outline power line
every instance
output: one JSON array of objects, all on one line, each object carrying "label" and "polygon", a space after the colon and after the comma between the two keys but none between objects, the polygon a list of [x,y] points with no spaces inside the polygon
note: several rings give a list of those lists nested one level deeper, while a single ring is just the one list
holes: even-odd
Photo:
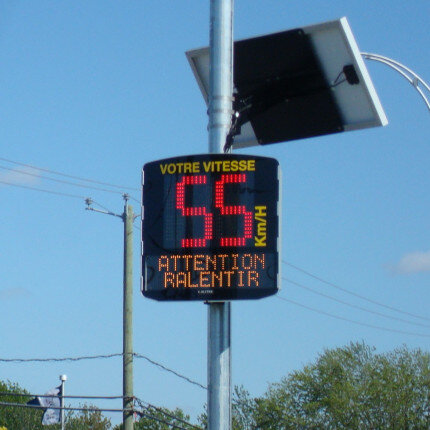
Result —
[{"label": "power line", "polygon": [[349,322],[358,325],[380,330],[385,331],[403,334],[416,336],[423,337],[430,337],[430,335],[422,334],[413,332],[409,332],[400,330],[392,329],[375,325],[360,322],[343,317],[332,314],[300,303],[293,300],[282,297],[278,295],[279,296],[274,296],[278,299],[295,305],[317,313],[334,318],[340,320]]},{"label": "power line", "polygon": [[369,313],[382,317],[393,320],[417,326],[424,327],[430,327],[430,325],[423,324],[410,321],[400,318],[392,316],[375,311],[344,301],[323,293],[304,285],[284,277],[281,278],[288,282],[301,288],[328,299],[347,306]]},{"label": "power line", "polygon": [[[148,418],[165,424],[171,427],[186,430],[185,428],[176,425],[160,419],[146,412],[133,409],[115,408],[101,408],[89,406],[87,407],[73,407],[69,406],[65,407],[34,405],[30,405],[26,403],[4,402],[0,402],[0,406],[7,407],[17,407],[35,409],[48,409],[73,411],[108,412],[135,412],[142,416],[146,416]],[[198,430],[202,430],[201,428],[190,423],[163,410],[163,409],[142,400],[136,398],[134,399],[143,410],[147,407],[142,403],[146,403],[149,407],[178,422],[186,425],[190,428]],[[62,396],[63,398],[84,399],[118,399],[123,397],[121,396],[114,397],[110,396]],[[39,397],[54,397],[51,395],[39,395],[29,394],[7,393],[0,393],[0,395],[14,396]]]},{"label": "power line", "polygon": [[387,305],[353,292],[345,288],[339,286],[331,282],[325,280],[320,277],[313,274],[307,271],[284,260],[282,260],[282,263],[287,265],[315,279],[323,283],[346,293],[371,303],[399,313],[423,320],[430,321],[430,318],[425,317],[415,314]]},{"label": "power line", "polygon": [[[0,362],[11,363],[23,363],[46,362],[54,362],[77,361],[99,359],[106,359],[115,357],[119,357],[125,355],[122,353],[115,353],[113,354],[104,355],[86,356],[72,357],[50,358],[6,358],[0,358]],[[174,370],[169,368],[162,364],[142,354],[137,353],[133,353],[134,357],[143,359],[162,370],[171,373],[187,382],[206,390],[207,387],[187,377]]]},{"label": "power line", "polygon": [[106,207],[102,205],[96,201],[95,201],[92,199],[90,199],[90,203],[86,203],[89,204],[94,204],[101,208],[102,209],[106,211],[107,211],[108,214],[116,215],[115,213]]},{"label": "power line", "polygon": [[180,378],[186,381],[203,389],[207,390],[207,387],[203,385],[198,382],[194,381],[187,377],[173,370],[168,368],[160,363],[156,362],[148,357],[145,356],[141,354],[135,353],[134,352],[134,357],[138,358],[142,358],[154,365],[167,372],[171,373]]},{"label": "power line", "polygon": [[[151,403],[142,400],[138,398],[135,398],[135,400],[142,409],[149,407],[156,410],[157,411],[168,417],[173,419],[179,422],[187,425],[192,428],[199,430],[202,430],[201,427],[196,426],[186,421],[171,414],[167,412],[161,408],[151,404]],[[144,402],[147,406],[143,405]]]},{"label": "power line", "polygon": [[26,185],[12,183],[7,181],[1,180],[0,181],[1,185],[2,184],[20,188],[28,189],[34,191],[42,192],[56,195],[68,197],[81,199],[85,200],[86,197],[79,195],[72,194],[60,192],[49,190],[39,188]]},{"label": "power line", "polygon": [[87,411],[94,412],[98,411],[105,412],[134,412],[134,409],[121,409],[109,408],[109,409],[93,407],[62,407],[50,406],[30,405],[22,403],[0,402],[0,406],[13,407],[19,407],[37,409],[52,409],[57,410],[80,411]]},{"label": "power line", "polygon": [[104,209],[107,210],[104,206],[97,202],[82,195],[79,195],[49,190],[40,188],[27,185],[18,184],[2,180],[0,180],[0,184],[21,188],[33,191],[41,192],[55,195],[67,197],[74,198],[86,201],[89,199],[91,202]]},{"label": "power line", "polygon": [[133,200],[138,203],[141,204],[141,203],[142,202],[137,199],[131,196],[130,195],[130,199]]},{"label": "power line", "polygon": [[0,156],[0,160],[8,162],[17,165],[28,167],[49,173],[78,180],[97,184],[104,185],[120,189],[125,189],[137,191],[141,191],[136,188],[119,185],[114,184],[106,182],[103,182],[91,179],[67,174],[49,169],[44,168],[33,165],[28,164],[19,162],[1,157]]},{"label": "power line", "polygon": [[14,169],[3,166],[0,166],[0,169],[11,171],[24,175],[40,178],[50,181],[54,182],[73,186],[83,188],[96,190],[106,192],[118,194],[122,194],[122,192],[120,191],[97,187],[89,185],[80,184],[73,182],[65,180],[56,179],[34,173],[26,172],[22,170]]},{"label": "power line", "polygon": [[[64,396],[60,396],[64,398],[77,399],[92,399],[113,400],[125,398],[122,396],[82,396],[70,395],[66,395]],[[45,394],[42,395],[40,394],[18,393],[4,392],[0,392],[0,397],[3,396],[27,397],[34,397],[49,398],[53,397],[53,395]]]},{"label": "power line", "polygon": [[73,361],[77,361],[97,359],[104,359],[123,356],[123,353],[116,353],[112,354],[104,355],[86,356],[74,357],[52,358],[31,358],[27,359],[19,358],[8,359],[4,358],[0,358],[0,362],[18,362],[22,363],[35,362],[58,362]]},{"label": "power line", "polygon": [[[150,419],[180,430],[187,430],[187,429],[153,416],[143,411],[139,411],[134,409],[114,408],[101,408],[89,406],[90,407],[63,407],[53,406],[31,405],[24,403],[0,402],[0,407],[15,407],[31,409],[40,409],[44,410],[48,409],[59,410],[71,411],[94,412],[117,412],[122,413],[126,412],[139,414],[140,416],[144,416]],[[198,430],[202,430],[201,428],[187,422],[165,412],[161,409],[151,405],[151,407],[161,412],[165,415],[173,418],[177,421],[186,424],[188,428],[193,428]]]},{"label": "power line", "polygon": [[149,419],[159,422],[175,429],[184,430],[188,430],[184,428],[168,422],[159,418],[153,416],[145,412],[141,411],[135,411],[136,413],[142,417],[146,417]]}]

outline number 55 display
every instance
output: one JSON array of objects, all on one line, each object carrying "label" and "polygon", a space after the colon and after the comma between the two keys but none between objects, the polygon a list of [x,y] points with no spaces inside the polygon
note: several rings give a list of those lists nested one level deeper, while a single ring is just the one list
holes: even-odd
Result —
[{"label": "number 55 display", "polygon": [[143,171],[142,245],[142,292],[144,296],[158,300],[224,300],[260,298],[274,294],[278,291],[279,183],[279,163],[273,158],[231,154],[205,154],[166,159],[145,164]]}]

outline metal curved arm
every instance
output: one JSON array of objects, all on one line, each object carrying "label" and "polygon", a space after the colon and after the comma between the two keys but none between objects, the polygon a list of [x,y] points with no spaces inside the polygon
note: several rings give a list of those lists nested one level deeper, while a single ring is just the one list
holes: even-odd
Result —
[{"label": "metal curved arm", "polygon": [[430,85],[425,82],[422,78],[410,69],[404,65],[392,59],[378,54],[364,52],[360,54],[366,59],[377,61],[387,65],[394,69],[410,82],[412,86],[416,89],[424,101],[429,111],[430,111],[430,103],[429,99],[424,90],[427,90],[430,94]]}]

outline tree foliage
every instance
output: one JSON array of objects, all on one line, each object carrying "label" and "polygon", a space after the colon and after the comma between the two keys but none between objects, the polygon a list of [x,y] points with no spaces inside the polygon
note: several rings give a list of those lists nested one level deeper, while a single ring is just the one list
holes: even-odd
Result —
[{"label": "tree foliage", "polygon": [[[41,426],[43,410],[29,407],[5,406],[0,406],[0,430],[60,430],[60,424],[55,424],[47,426]],[[134,430],[170,430],[176,426],[185,429],[192,428],[185,423],[191,418],[180,409],[170,410],[166,408],[159,408],[148,406],[140,409],[140,416],[134,425]],[[103,416],[102,412],[93,406],[89,405],[80,405],[81,411],[68,411],[65,418],[65,430],[108,430],[112,429],[111,420]],[[9,403],[19,403],[24,405],[32,398],[27,391],[15,383],[0,381],[0,393],[5,393],[0,396],[0,402]],[[116,430],[120,430],[124,427],[121,424],[113,428]],[[14,394],[23,394],[17,396]]]},{"label": "tree foliage", "polygon": [[405,347],[383,354],[376,354],[374,349],[362,343],[355,343],[345,347],[326,351],[318,357],[316,361],[282,379],[279,383],[273,383],[262,397],[252,399],[245,390],[236,390],[234,406],[234,426],[235,430],[266,429],[349,429],[430,429],[430,355],[419,350],[410,351]]},{"label": "tree foliage", "polygon": [[[88,406],[84,405],[82,407],[84,410],[77,412],[73,411],[66,416],[65,425],[65,430],[107,430],[111,429],[111,420],[103,416],[100,410],[93,410],[95,406]],[[86,408],[90,409],[92,410],[85,410]]]},{"label": "tree foliage", "polygon": [[[387,353],[377,354],[374,349],[362,343],[352,343],[345,347],[324,351],[314,362],[270,385],[265,394],[254,398],[242,387],[235,387],[233,399],[233,430],[311,430],[412,429],[430,429],[430,354],[418,350],[408,350],[405,346]],[[135,430],[169,430],[176,427],[190,429],[189,418],[181,409],[172,410],[140,404],[139,415],[134,426]],[[1,405],[0,410],[0,430],[32,430],[59,429],[59,425],[41,426],[42,410]],[[111,423],[99,410],[67,413],[65,430],[111,430]],[[0,381],[1,402],[25,404],[29,400],[28,393],[16,384]],[[202,428],[206,428],[207,416],[203,414],[198,418]],[[113,430],[121,430],[123,425],[117,425]]]},{"label": "tree foliage", "polygon": [[[41,423],[43,411],[41,410],[32,408],[11,406],[0,406],[0,428],[4,427],[8,430],[43,430]],[[0,395],[0,402],[26,404],[31,399],[28,395],[28,392],[17,384],[9,381],[0,381],[0,393],[10,393]],[[13,394],[22,394],[22,396],[17,396]]]},{"label": "tree foliage", "polygon": [[[146,406],[139,410],[138,416],[140,416],[134,424],[134,430],[170,430],[176,428],[190,429],[193,427],[186,424],[190,419],[189,415],[186,415],[181,409],[177,408],[173,410],[163,407]],[[123,425],[121,424],[114,428],[114,430],[123,430]]]},{"label": "tree foliage", "polygon": [[[42,426],[43,409],[27,407],[9,406],[0,406],[0,430],[4,429],[9,430],[59,430],[61,425],[57,424],[46,426]],[[99,410],[91,411],[85,410],[76,412],[72,411],[68,413],[65,419],[65,426],[66,430],[107,430],[111,429],[111,424],[110,420],[104,417]],[[0,393],[9,393],[0,395],[0,402],[9,403],[17,403],[25,405],[31,398],[28,392],[17,384],[7,381],[0,381]],[[88,406],[91,410],[94,407]],[[18,396],[15,394],[23,394]],[[84,405],[82,408],[88,407]]]}]

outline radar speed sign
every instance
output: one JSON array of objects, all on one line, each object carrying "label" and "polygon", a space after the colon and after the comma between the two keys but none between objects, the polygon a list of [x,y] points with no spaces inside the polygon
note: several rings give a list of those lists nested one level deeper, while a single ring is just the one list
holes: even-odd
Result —
[{"label": "radar speed sign", "polygon": [[224,300],[258,298],[276,293],[278,289],[278,237],[279,163],[273,158],[231,154],[206,154],[165,159],[145,164],[143,169],[142,272],[142,292],[144,296],[158,300]]}]

